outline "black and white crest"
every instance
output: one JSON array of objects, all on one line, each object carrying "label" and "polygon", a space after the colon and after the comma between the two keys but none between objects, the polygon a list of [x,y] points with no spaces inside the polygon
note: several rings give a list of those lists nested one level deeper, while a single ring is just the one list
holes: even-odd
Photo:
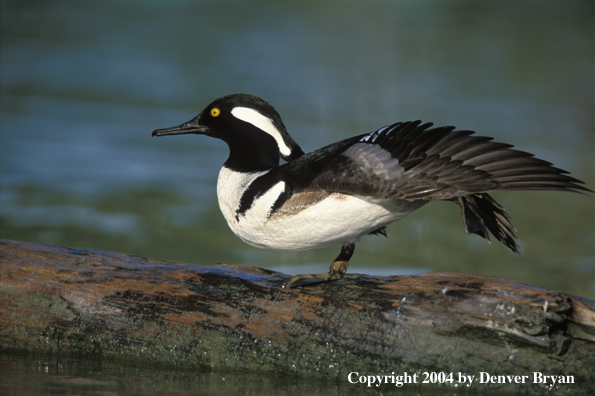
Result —
[{"label": "black and white crest", "polygon": [[234,94],[223,97],[212,103],[209,107],[222,106],[229,109],[230,114],[237,119],[252,125],[261,131],[269,135],[275,140],[279,152],[281,156],[286,162],[295,159],[304,154],[301,148],[291,137],[287,131],[283,122],[277,111],[267,102],[255,96],[246,94]]}]

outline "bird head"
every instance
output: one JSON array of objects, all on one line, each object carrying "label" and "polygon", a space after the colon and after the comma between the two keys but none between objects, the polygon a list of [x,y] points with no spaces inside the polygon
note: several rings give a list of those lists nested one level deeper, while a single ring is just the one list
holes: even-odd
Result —
[{"label": "bird head", "polygon": [[289,161],[294,160],[304,154],[301,148],[289,135],[278,113],[270,104],[258,97],[245,94],[233,94],[219,98],[207,106],[198,116],[187,122],[174,127],[155,130],[151,136],[160,136],[184,134],[201,134],[221,139],[227,143],[230,148],[230,156],[225,165],[231,168],[243,168],[237,170],[262,170],[279,165],[279,158]]}]

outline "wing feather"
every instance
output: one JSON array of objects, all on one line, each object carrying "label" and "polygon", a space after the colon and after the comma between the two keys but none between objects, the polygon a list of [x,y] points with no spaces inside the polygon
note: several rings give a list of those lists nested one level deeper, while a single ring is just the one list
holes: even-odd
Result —
[{"label": "wing feather", "polygon": [[590,190],[582,186],[582,182],[567,175],[566,171],[553,167],[551,163],[535,158],[532,154],[514,149],[512,145],[492,141],[491,137],[473,136],[474,131],[458,130],[451,126],[432,128],[432,124],[416,121],[399,123],[384,127],[374,132],[342,141],[305,155],[280,167],[282,171],[291,175],[293,191],[322,191],[396,199],[414,200],[419,199],[450,199],[476,193],[501,190],[561,190],[578,192]]}]

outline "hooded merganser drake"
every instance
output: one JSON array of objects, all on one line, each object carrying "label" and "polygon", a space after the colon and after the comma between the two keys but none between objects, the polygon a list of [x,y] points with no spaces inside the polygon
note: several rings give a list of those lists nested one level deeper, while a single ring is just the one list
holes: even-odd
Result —
[{"label": "hooded merganser drake", "polygon": [[[371,132],[340,141],[306,154],[288,133],[278,113],[269,103],[255,96],[244,94],[232,94],[215,100],[190,121],[175,127],[155,130],[151,136],[186,134],[201,134],[221,139],[229,145],[230,153],[219,174],[217,188],[219,206],[232,231],[245,242],[256,247],[277,251],[297,251],[341,244],[341,250],[327,274],[298,275],[290,279],[283,287],[289,287],[343,278],[357,241],[366,234],[385,234],[385,226],[404,217],[433,200],[450,200],[460,205],[466,233],[478,234],[490,242],[489,233],[513,251],[520,252],[509,216],[487,192],[510,190],[592,191],[582,186],[580,181],[567,175],[566,171],[553,167],[551,163],[535,158],[532,154],[512,149],[512,145],[492,142],[490,137],[472,136],[473,132],[449,127],[430,128],[433,124],[419,121],[395,123]],[[280,157],[287,162],[280,166]]]}]

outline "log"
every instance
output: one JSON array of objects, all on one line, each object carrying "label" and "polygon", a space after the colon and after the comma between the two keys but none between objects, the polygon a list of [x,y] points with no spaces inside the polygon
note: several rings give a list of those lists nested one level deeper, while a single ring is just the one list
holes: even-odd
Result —
[{"label": "log", "polygon": [[[234,264],[192,265],[120,253],[54,246],[0,239],[0,347],[2,351],[24,350],[109,358],[129,358],[184,366],[234,370],[239,369],[304,376],[321,376],[366,387],[367,375],[386,375],[389,382],[405,372],[416,375],[416,386],[424,386],[423,380],[441,382],[444,387],[466,386],[458,383],[459,375],[475,375],[472,387],[476,390],[494,389],[554,394],[593,394],[595,379],[595,301],[506,279],[479,275],[446,273],[391,277],[349,275],[341,281],[287,290],[281,287],[289,276],[255,267]],[[522,383],[511,383],[507,376],[527,376]],[[557,383],[550,387],[555,375]]]}]

